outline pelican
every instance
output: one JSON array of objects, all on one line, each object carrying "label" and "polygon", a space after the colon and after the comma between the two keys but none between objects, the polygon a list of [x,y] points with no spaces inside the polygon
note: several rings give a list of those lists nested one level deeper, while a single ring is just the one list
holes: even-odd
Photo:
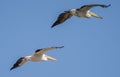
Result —
[{"label": "pelican", "polygon": [[99,6],[103,8],[107,8],[107,7],[111,6],[111,4],[107,5],[99,4],[91,4],[87,5],[83,5],[82,7],[76,9],[72,9],[65,11],[59,15],[57,19],[53,24],[51,27],[52,28],[59,24],[63,23],[64,22],[68,19],[72,17],[72,16],[76,16],[82,18],[88,18],[92,17],[101,18],[102,20],[102,17],[94,13],[89,10],[90,9],[94,7]]},{"label": "pelican", "polygon": [[65,47],[63,46],[59,47],[51,47],[47,48],[37,49],[33,55],[32,53],[32,55],[19,58],[16,62],[10,69],[11,70],[12,70],[22,65],[28,61],[37,62],[41,61],[45,61],[50,60],[55,61],[56,59],[52,57],[45,54],[44,53],[50,50],[59,49]]}]

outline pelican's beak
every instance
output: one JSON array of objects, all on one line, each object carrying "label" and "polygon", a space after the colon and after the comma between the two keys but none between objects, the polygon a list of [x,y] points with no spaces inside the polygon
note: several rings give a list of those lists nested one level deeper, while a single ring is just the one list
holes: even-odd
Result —
[{"label": "pelican's beak", "polygon": [[50,56],[46,56],[48,60],[56,61],[56,59]]},{"label": "pelican's beak", "polygon": [[104,18],[92,12],[89,12],[90,15],[97,18],[103,19]]}]

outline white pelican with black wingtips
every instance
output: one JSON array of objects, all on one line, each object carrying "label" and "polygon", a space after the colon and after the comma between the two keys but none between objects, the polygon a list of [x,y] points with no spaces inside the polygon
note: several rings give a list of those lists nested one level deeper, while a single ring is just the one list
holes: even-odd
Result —
[{"label": "white pelican with black wingtips", "polygon": [[85,5],[80,8],[74,9],[72,9],[65,11],[59,15],[57,19],[53,24],[51,27],[51,28],[55,27],[55,26],[60,24],[64,22],[68,19],[72,17],[72,16],[76,16],[82,18],[90,18],[91,17],[102,18],[102,17],[94,13],[89,10],[90,9],[94,7],[99,6],[103,8],[107,8],[107,7],[111,6],[111,4],[107,5],[99,4],[88,4],[90,5]]},{"label": "white pelican with black wingtips", "polygon": [[63,46],[59,47],[51,47],[47,48],[37,49],[33,55],[32,53],[32,55],[19,58],[16,62],[10,69],[11,70],[12,70],[22,65],[28,61],[37,62],[50,60],[55,61],[56,59],[52,57],[45,54],[44,53],[50,50],[59,49],[65,47]]}]

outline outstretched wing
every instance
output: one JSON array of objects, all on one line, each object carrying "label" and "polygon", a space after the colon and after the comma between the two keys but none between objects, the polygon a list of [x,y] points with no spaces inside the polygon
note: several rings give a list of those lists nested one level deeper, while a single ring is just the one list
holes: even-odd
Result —
[{"label": "outstretched wing", "polygon": [[22,58],[19,58],[16,62],[10,69],[11,70],[16,68],[22,65],[26,62],[27,62],[25,59],[25,57],[20,57]]},{"label": "outstretched wing", "polygon": [[55,26],[64,22],[72,16],[73,16],[70,11],[65,11],[59,15],[57,19],[51,27],[52,28]]},{"label": "outstretched wing", "polygon": [[51,50],[62,48],[65,46],[60,46],[62,47],[54,47],[44,48],[36,50],[34,54],[32,55],[39,55],[43,54],[48,51]]},{"label": "outstretched wing", "polygon": [[92,8],[93,7],[99,6],[103,8],[107,8],[107,7],[111,6],[111,4],[107,5],[99,4],[88,4],[90,5],[85,5],[80,8],[76,9],[79,11],[79,10],[86,11]]}]

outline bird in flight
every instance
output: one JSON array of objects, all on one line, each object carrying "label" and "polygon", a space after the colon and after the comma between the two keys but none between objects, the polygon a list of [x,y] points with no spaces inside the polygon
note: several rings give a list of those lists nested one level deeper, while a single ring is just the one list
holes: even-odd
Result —
[{"label": "bird in flight", "polygon": [[52,57],[45,54],[44,53],[50,50],[53,50],[62,48],[65,46],[60,46],[62,47],[51,47],[47,48],[37,49],[33,55],[32,53],[32,55],[19,58],[16,62],[10,69],[11,70],[12,70],[22,65],[28,61],[37,62],[41,61],[45,61],[50,60],[55,61],[56,59]]},{"label": "bird in flight", "polygon": [[57,19],[53,24],[51,27],[51,28],[55,27],[55,26],[60,24],[64,22],[68,19],[72,17],[72,16],[76,16],[82,18],[90,18],[91,17],[102,18],[102,17],[90,11],[90,9],[94,7],[99,6],[103,8],[107,8],[107,7],[111,6],[111,4],[107,5],[99,4],[90,4],[88,5],[84,5],[79,8],[75,9],[72,9],[65,11],[59,15]]}]

